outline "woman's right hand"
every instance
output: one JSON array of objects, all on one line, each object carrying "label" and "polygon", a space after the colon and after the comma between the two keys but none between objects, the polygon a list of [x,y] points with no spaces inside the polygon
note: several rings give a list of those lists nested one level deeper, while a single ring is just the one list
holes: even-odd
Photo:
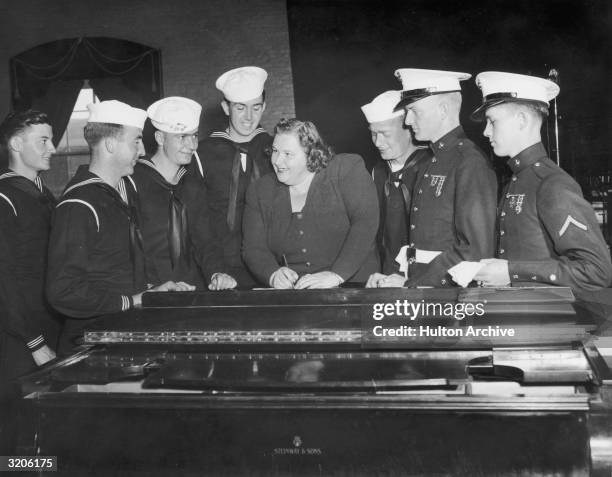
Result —
[{"label": "woman's right hand", "polygon": [[279,289],[289,289],[293,288],[295,284],[299,277],[297,273],[288,267],[282,267],[277,270],[270,276],[269,283],[272,288]]}]

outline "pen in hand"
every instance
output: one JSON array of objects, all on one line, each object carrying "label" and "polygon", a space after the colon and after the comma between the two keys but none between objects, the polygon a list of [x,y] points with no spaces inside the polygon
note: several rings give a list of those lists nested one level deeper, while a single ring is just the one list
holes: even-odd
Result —
[{"label": "pen in hand", "polygon": [[273,288],[293,288],[295,284],[299,277],[297,273],[290,268],[285,254],[282,254],[281,259],[281,268],[271,276],[271,284]]}]

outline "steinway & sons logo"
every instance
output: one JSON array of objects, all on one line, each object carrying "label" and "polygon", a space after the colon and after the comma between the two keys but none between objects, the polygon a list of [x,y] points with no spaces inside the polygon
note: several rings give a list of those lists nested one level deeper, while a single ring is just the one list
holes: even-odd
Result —
[{"label": "steinway & sons logo", "polygon": [[291,455],[296,456],[313,455],[322,455],[323,453],[321,449],[319,448],[303,447],[303,443],[302,438],[298,435],[294,435],[292,442],[292,447],[273,448],[273,455]]}]

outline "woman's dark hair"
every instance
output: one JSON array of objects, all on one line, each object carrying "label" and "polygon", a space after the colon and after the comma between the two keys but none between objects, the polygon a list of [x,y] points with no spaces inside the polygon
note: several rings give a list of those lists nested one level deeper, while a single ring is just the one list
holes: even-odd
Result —
[{"label": "woman's dark hair", "polygon": [[274,130],[275,134],[283,134],[292,133],[296,135],[307,157],[307,167],[308,171],[316,173],[325,168],[332,159],[334,154],[332,148],[326,144],[313,123],[309,121],[301,121],[294,118],[288,119],[284,118],[279,121]]}]

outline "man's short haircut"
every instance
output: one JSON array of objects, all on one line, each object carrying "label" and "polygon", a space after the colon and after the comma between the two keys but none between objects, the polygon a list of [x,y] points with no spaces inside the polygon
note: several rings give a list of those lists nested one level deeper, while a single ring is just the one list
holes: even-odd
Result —
[{"label": "man's short haircut", "polygon": [[25,111],[17,111],[9,113],[0,125],[0,145],[6,148],[11,138],[20,133],[30,126],[40,124],[50,124],[48,117],[45,113],[35,110],[30,109]]},{"label": "man's short haircut", "polygon": [[520,109],[534,116],[543,121],[548,117],[549,111],[548,106],[543,103],[538,102],[524,101],[517,100],[505,103],[510,106],[515,110]]},{"label": "man's short haircut", "polygon": [[462,101],[462,94],[459,92],[451,92],[440,95],[444,98],[457,114],[459,114],[461,109]]},{"label": "man's short haircut", "polygon": [[[266,99],[266,92],[267,91],[263,90],[261,95],[262,99],[262,103],[265,103]],[[232,103],[233,102],[224,97],[223,99],[228,105]],[[236,102],[239,103],[241,102]]]},{"label": "man's short haircut", "polygon": [[124,127],[122,125],[110,123],[99,123],[95,122],[93,123],[87,123],[84,129],[84,137],[90,148],[92,148],[99,144],[104,138],[117,138],[121,137],[124,131]]}]

